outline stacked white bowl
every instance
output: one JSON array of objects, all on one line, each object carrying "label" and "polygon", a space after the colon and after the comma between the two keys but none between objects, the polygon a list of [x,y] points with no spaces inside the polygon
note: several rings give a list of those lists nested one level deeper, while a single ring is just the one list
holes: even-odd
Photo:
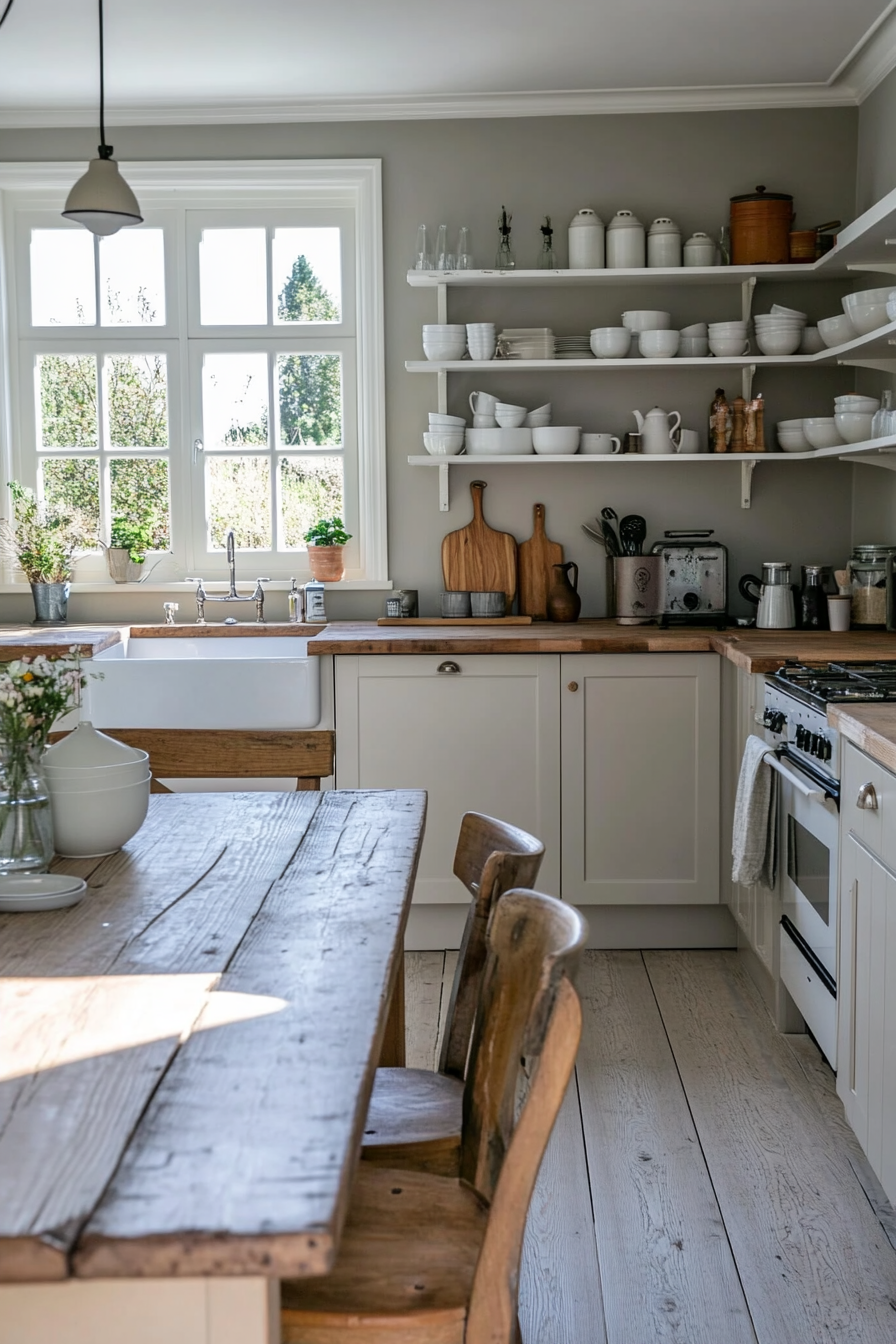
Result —
[{"label": "stacked white bowl", "polygon": [[855,339],[858,334],[848,315],[844,312],[818,321],[818,332],[824,345],[829,349],[849,342]]},{"label": "stacked white bowl", "polygon": [[649,359],[666,359],[675,357],[678,353],[680,342],[680,332],[669,329],[642,330],[638,335],[639,348],[642,357]]},{"label": "stacked white bowl", "polygon": [[706,358],[709,354],[708,325],[704,322],[699,322],[681,329],[678,355],[683,358]]},{"label": "stacked white bowl", "polygon": [[471,360],[478,361],[488,361],[494,358],[496,350],[496,325],[492,323],[473,323],[466,325],[467,345]]},{"label": "stacked white bowl", "polygon": [[44,754],[42,765],[49,788],[56,853],[68,857],[93,857],[115,852],[140,829],[148,811],[150,778],[147,753],[127,746],[94,729],[89,722],[85,721]]},{"label": "stacked white bowl", "polygon": [[514,404],[498,402],[495,408],[495,417],[499,428],[506,429],[515,429],[523,426],[528,414],[528,409],[524,406]]},{"label": "stacked white bowl", "polygon": [[776,304],[768,314],[756,314],[753,320],[757,345],[762,354],[773,356],[784,356],[796,353],[800,346],[807,321],[806,315],[793,310],[782,310]]},{"label": "stacked white bowl", "polygon": [[836,427],[834,417],[807,417],[802,420],[803,433],[812,448],[818,449],[842,446],[844,442]]},{"label": "stacked white bowl", "polygon": [[427,359],[442,361],[463,359],[467,346],[467,327],[463,324],[429,324],[423,326],[423,348]]},{"label": "stacked white bowl", "polygon": [[732,322],[711,323],[708,328],[709,348],[713,355],[720,358],[728,358],[740,356],[749,353],[750,346],[747,336],[748,321],[730,321]]},{"label": "stacked white bowl", "polygon": [[777,439],[780,447],[785,452],[805,452],[812,451],[812,445],[804,435],[802,418],[798,418],[778,422],[776,426]]},{"label": "stacked white bowl", "polygon": [[424,445],[430,454],[450,456],[459,454],[463,450],[466,422],[463,418],[440,413],[429,413],[429,432],[424,434]]},{"label": "stacked white bowl", "polygon": [[531,429],[540,428],[550,426],[552,414],[552,403],[546,403],[528,413],[524,421],[524,427]]},{"label": "stacked white bowl", "polygon": [[857,394],[845,394],[835,398],[834,411],[834,424],[842,440],[849,444],[862,442],[872,437],[872,423],[875,414],[880,407],[879,399]]},{"label": "stacked white bowl", "polygon": [[630,328],[624,326],[620,327],[605,327],[593,329],[590,334],[590,347],[595,357],[599,359],[622,359],[628,356],[632,347],[633,335]]},{"label": "stacked white bowl", "polygon": [[892,284],[885,287],[862,291],[844,296],[841,301],[843,309],[858,335],[865,335],[889,322],[887,305],[893,290]]}]

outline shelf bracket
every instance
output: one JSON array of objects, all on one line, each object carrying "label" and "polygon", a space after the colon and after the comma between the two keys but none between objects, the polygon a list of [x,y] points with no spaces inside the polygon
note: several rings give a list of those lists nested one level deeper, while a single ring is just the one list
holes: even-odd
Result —
[{"label": "shelf bracket", "polygon": [[755,460],[741,462],[741,509],[748,509],[751,507],[752,492],[752,478],[754,470],[757,464]]},{"label": "shelf bracket", "polygon": [[439,508],[440,512],[448,512],[450,507],[449,486],[449,465],[441,462],[438,466],[439,498]]},{"label": "shelf bracket", "polygon": [[752,385],[756,370],[756,364],[744,365],[742,371],[742,395],[745,401],[750,401],[752,398]]},{"label": "shelf bracket", "polygon": [[442,369],[437,372],[437,401],[438,413],[443,414],[447,414],[447,409],[448,378],[447,371]]},{"label": "shelf bracket", "polygon": [[448,302],[447,298],[448,288],[446,283],[441,283],[437,285],[437,322],[442,325],[447,324],[448,318]]},{"label": "shelf bracket", "polygon": [[752,276],[742,282],[741,288],[742,302],[742,321],[750,321],[754,290],[757,282],[756,276]]}]

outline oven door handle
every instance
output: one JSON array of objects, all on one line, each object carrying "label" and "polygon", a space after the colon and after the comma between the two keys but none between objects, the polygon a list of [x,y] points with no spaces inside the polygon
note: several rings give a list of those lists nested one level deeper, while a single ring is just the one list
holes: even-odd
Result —
[{"label": "oven door handle", "polygon": [[762,758],[763,762],[767,764],[784,778],[806,797],[810,799],[816,799],[824,801],[828,794],[820,789],[811,789],[796,775],[781,764],[778,758],[771,752],[767,752]]}]

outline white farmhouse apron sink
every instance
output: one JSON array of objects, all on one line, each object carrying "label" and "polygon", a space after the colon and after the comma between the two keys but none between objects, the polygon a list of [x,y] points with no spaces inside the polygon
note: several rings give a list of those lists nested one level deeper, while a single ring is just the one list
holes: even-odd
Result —
[{"label": "white farmhouse apron sink", "polygon": [[248,729],[306,729],[316,727],[320,720],[320,661],[307,653],[308,638],[292,637],[204,637],[192,638],[130,638],[96,655],[84,668],[88,681],[83,693],[82,715],[99,728]]}]

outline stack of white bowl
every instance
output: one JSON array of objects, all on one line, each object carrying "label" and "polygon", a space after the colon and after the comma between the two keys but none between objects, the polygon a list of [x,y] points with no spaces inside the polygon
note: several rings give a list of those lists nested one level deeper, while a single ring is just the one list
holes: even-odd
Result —
[{"label": "stack of white bowl", "polygon": [[423,346],[426,359],[440,361],[459,360],[463,358],[467,348],[467,327],[463,324],[429,324],[423,326]]},{"label": "stack of white bowl", "polygon": [[67,857],[93,857],[115,852],[140,829],[146,816],[149,800],[150,776],[147,753],[127,746],[94,729],[89,722],[84,721],[71,733],[46,751],[42,763],[49,790],[56,852]]},{"label": "stack of white bowl", "polygon": [[497,340],[496,323],[471,323],[466,325],[467,347],[472,361],[489,361],[495,357]]},{"label": "stack of white bowl", "polygon": [[593,329],[590,333],[590,345],[593,355],[599,359],[623,359],[629,355],[633,341],[633,333],[627,326],[620,327],[604,327]]},{"label": "stack of white bowl", "polygon": [[430,454],[452,456],[463,452],[466,421],[461,417],[438,413],[429,413],[429,432],[423,435],[424,445]]},{"label": "stack of white bowl", "polygon": [[803,418],[798,418],[777,422],[776,429],[778,444],[784,452],[807,452],[812,451],[812,445],[807,439],[803,430]]},{"label": "stack of white bowl", "polygon": [[835,407],[834,422],[836,430],[843,441],[850,444],[863,442],[872,438],[872,424],[875,413],[880,409],[880,400],[854,393],[841,395],[835,398]]},{"label": "stack of white bowl", "polygon": [[679,357],[686,358],[707,358],[709,354],[708,324],[704,322],[699,322],[680,329]]},{"label": "stack of white bowl", "polygon": [[534,409],[528,413],[524,421],[524,427],[531,429],[540,428],[550,426],[552,414],[552,403],[546,403],[539,407]]},{"label": "stack of white bowl", "polygon": [[726,322],[710,323],[708,327],[709,348],[713,355],[719,358],[739,357],[750,352],[750,345],[747,335],[748,321],[732,321]]},{"label": "stack of white bowl", "polygon": [[890,320],[887,309],[888,302],[894,290],[892,284],[885,287],[862,291],[844,296],[841,301],[844,312],[858,335],[865,335],[882,326],[887,325]]},{"label": "stack of white bowl", "polygon": [[768,314],[756,314],[753,320],[757,345],[761,353],[770,356],[784,356],[794,354],[799,350],[807,320],[806,314],[774,305]]}]

